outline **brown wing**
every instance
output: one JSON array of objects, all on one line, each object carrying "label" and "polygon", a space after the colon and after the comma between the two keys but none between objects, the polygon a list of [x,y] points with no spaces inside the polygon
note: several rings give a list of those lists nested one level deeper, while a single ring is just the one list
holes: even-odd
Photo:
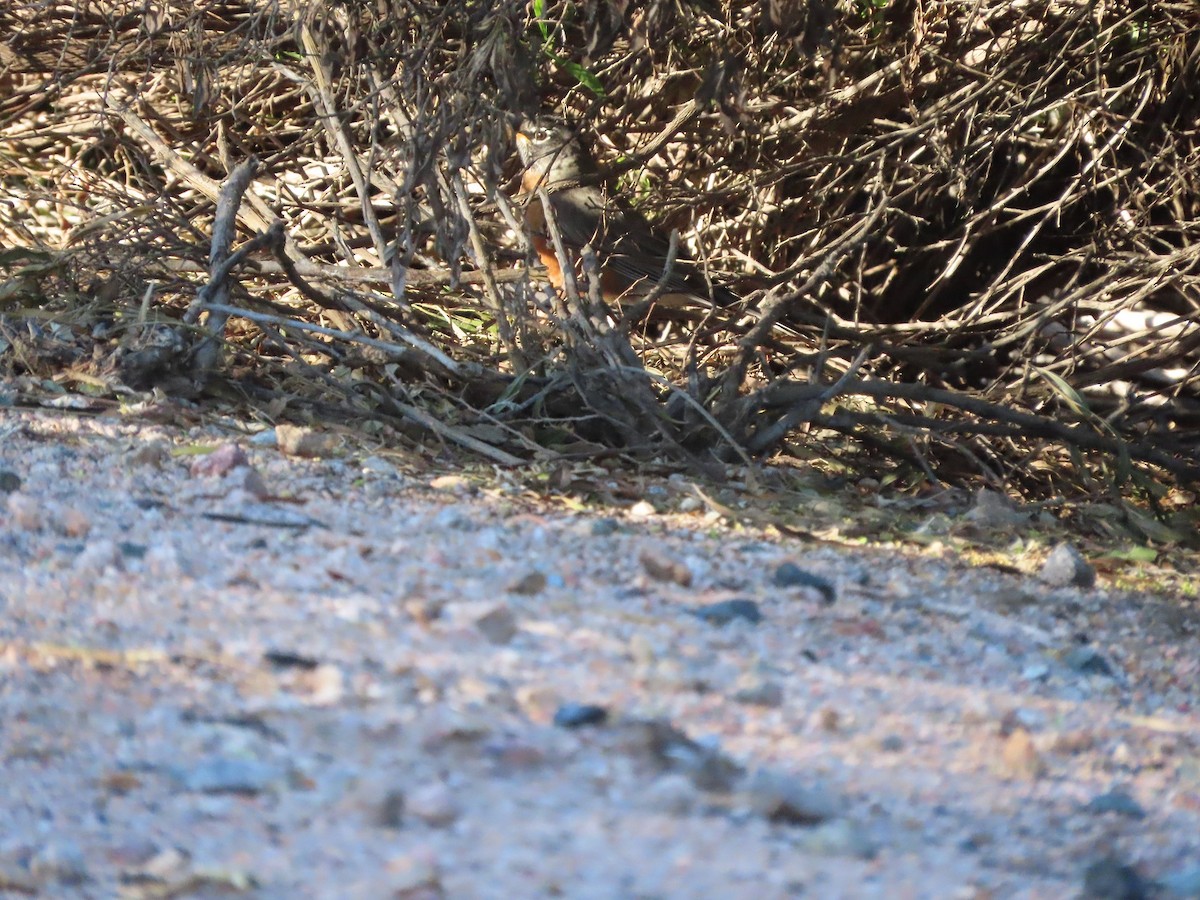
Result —
[{"label": "brown wing", "polygon": [[[640,214],[608,198],[598,187],[578,187],[549,194],[560,235],[568,252],[576,256],[586,244],[595,249],[604,271],[606,293],[638,295],[650,292],[661,278],[666,267],[670,245]],[[703,299],[709,297],[709,290],[700,272],[689,261],[676,259],[665,286],[665,294],[687,294]],[[732,292],[714,283],[713,300],[719,305],[729,305],[739,300]],[[544,212],[540,208],[529,218],[534,233],[545,231]]]}]

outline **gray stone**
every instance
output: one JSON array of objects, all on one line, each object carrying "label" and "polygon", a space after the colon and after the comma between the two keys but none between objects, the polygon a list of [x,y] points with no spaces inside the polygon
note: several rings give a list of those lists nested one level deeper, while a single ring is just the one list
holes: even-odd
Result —
[{"label": "gray stone", "polygon": [[1086,805],[1087,811],[1098,814],[1113,813],[1135,819],[1143,819],[1146,814],[1144,809],[1126,792],[1119,790],[1112,790],[1096,797]]},{"label": "gray stone", "polygon": [[809,572],[790,562],[784,562],[777,567],[773,576],[773,582],[776,586],[788,588],[795,587],[809,588],[818,592],[825,603],[833,603],[836,599],[836,592],[833,583],[821,576]]},{"label": "gray stone", "polygon": [[761,622],[762,617],[758,604],[753,601],[744,599],[731,599],[693,608],[689,611],[694,615],[713,625],[723,626],[735,620],[740,619],[755,624]]},{"label": "gray stone", "polygon": [[1041,580],[1053,586],[1062,587],[1073,586],[1083,588],[1090,588],[1094,586],[1096,578],[1095,570],[1075,547],[1061,542],[1048,556],[1039,573]]},{"label": "gray stone", "polygon": [[556,726],[568,729],[573,729],[591,725],[603,724],[608,719],[608,711],[603,707],[594,705],[574,703],[566,703],[559,707],[555,713],[553,721]]},{"label": "gray stone", "polygon": [[733,694],[733,699],[744,704],[768,707],[779,707],[783,701],[783,689],[778,683],[755,675],[751,675],[740,679]]},{"label": "gray stone", "polygon": [[502,645],[509,643],[519,630],[516,618],[509,607],[503,604],[499,604],[477,618],[474,624],[491,644]]},{"label": "gray stone", "polygon": [[839,812],[839,805],[835,797],[821,786],[811,786],[804,783],[796,776],[765,770],[758,770],[747,777],[742,785],[740,793],[747,806],[756,813],[771,821],[800,825],[815,825],[834,818]]},{"label": "gray stone", "polygon": [[461,814],[461,810],[449,788],[443,782],[433,782],[418,788],[411,792],[407,799],[407,810],[415,817],[431,827],[445,827],[453,823]]},{"label": "gray stone", "polygon": [[253,795],[262,792],[281,782],[284,775],[278,767],[258,760],[222,757],[214,757],[201,762],[178,777],[185,790],[200,793],[228,793]]},{"label": "gray stone", "polygon": [[848,856],[866,860],[874,858],[878,851],[877,845],[864,830],[847,819],[838,818],[805,830],[801,833],[796,842],[798,847],[807,852],[824,856]]},{"label": "gray stone", "polygon": [[1098,675],[1108,677],[1115,677],[1115,672],[1112,666],[1104,656],[1094,648],[1089,646],[1079,646],[1071,649],[1064,655],[1063,660],[1066,665],[1073,670],[1088,675]]},{"label": "gray stone", "polygon": [[1088,900],[1142,900],[1150,896],[1149,887],[1135,869],[1113,857],[1107,857],[1088,866],[1084,874],[1082,896]]}]

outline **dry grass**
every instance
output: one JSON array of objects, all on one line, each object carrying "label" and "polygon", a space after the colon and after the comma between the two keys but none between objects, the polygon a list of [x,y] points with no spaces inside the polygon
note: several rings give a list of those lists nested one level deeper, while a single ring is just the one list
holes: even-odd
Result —
[{"label": "dry grass", "polygon": [[[817,458],[902,483],[981,481],[1044,497],[1117,494],[1177,504],[1200,473],[1200,183],[1195,97],[1200,90],[1200,11],[1191,3],[999,2],[683,2],[604,3],[444,2],[153,4],[93,0],[70,5],[30,1],[0,10],[0,305],[5,366],[23,398],[46,390],[45,377],[102,398],[153,387],[209,401],[234,387],[264,416],[294,410],[447,439],[502,462],[618,452],[631,458],[668,457],[693,465],[781,453]],[[516,202],[508,124],[512,114],[539,107],[571,114],[647,214],[682,232],[684,247],[745,297],[742,309],[706,318],[655,311],[631,322],[549,297],[532,268]],[[233,271],[221,377],[196,362],[205,327],[225,321],[206,294],[218,196],[236,165],[254,156],[260,167],[234,212],[233,248],[279,221],[282,227]]]}]

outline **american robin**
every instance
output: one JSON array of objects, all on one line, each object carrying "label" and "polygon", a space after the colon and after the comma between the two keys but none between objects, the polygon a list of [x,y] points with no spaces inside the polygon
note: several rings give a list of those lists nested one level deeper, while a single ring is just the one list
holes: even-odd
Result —
[{"label": "american robin", "polygon": [[[581,276],[580,255],[584,245],[591,245],[598,261],[602,294],[608,302],[637,302],[655,291],[667,268],[670,245],[644,217],[623,202],[603,181],[592,157],[585,149],[578,134],[561,121],[547,116],[526,119],[516,132],[516,144],[525,169],[521,187],[529,195],[544,187],[563,248],[575,270],[579,291],[587,291]],[[685,260],[675,260],[662,291],[656,295],[662,303],[728,306],[740,298],[722,285],[709,283],[697,267]],[[564,292],[563,272],[547,223],[546,209],[536,196],[529,196],[524,210],[532,241],[555,289]]]}]

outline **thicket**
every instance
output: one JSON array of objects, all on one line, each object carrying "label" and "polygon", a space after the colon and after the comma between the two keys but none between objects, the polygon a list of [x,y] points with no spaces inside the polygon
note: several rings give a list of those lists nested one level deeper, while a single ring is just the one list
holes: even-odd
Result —
[{"label": "thicket", "polygon": [[[873,0],[418,2],[158,2],[9,0],[0,6],[0,350],[11,402],[131,403],[157,391],[207,407],[345,423],[400,441],[450,443],[500,463],[617,457],[711,470],[737,460],[793,458],[905,485],[982,482],[1042,498],[1115,494],[1166,509],[1189,503],[1200,468],[1200,8],[1191,2]],[[535,109],[571,116],[631,201],[744,300],[727,310],[602,310],[586,295],[561,303],[547,291],[523,231],[511,132],[514,117]]]}]

